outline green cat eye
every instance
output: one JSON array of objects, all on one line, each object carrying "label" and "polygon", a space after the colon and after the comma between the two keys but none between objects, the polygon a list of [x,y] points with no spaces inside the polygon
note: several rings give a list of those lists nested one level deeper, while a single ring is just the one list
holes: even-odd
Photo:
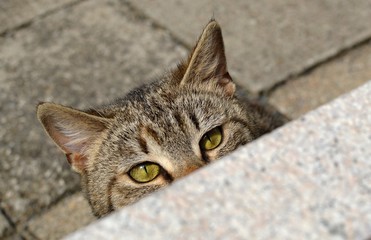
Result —
[{"label": "green cat eye", "polygon": [[217,127],[209,131],[205,134],[202,137],[199,144],[201,149],[206,151],[214,149],[219,146],[222,141],[222,132],[220,127]]},{"label": "green cat eye", "polygon": [[159,175],[160,171],[160,166],[154,163],[148,162],[144,162],[146,163],[142,163],[132,168],[129,172],[130,177],[134,179],[136,181],[140,183],[145,183],[150,181],[154,179]]}]

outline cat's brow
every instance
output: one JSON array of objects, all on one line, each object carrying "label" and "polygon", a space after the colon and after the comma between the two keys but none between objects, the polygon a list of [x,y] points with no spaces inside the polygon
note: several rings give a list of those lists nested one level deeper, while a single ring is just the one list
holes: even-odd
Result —
[{"label": "cat's brow", "polygon": [[148,126],[141,126],[140,129],[140,133],[137,138],[137,140],[142,151],[143,152],[148,155],[149,151],[146,139],[148,136],[152,138],[157,144],[161,146],[162,144],[162,143],[158,134],[155,130]]},{"label": "cat's brow", "polygon": [[161,145],[161,143],[158,133],[153,129],[148,126],[146,128],[147,133],[156,141],[158,145]]},{"label": "cat's brow", "polygon": [[199,122],[197,118],[194,113],[190,113],[190,117],[189,115],[191,121],[199,132],[200,129]]},{"label": "cat's brow", "polygon": [[174,117],[178,124],[178,125],[183,133],[186,133],[187,131],[186,127],[185,129],[185,124],[181,116],[177,111],[175,114],[174,112]]},{"label": "cat's brow", "polygon": [[143,153],[144,152],[146,154],[148,154],[149,153],[146,140],[145,139],[142,135],[139,135],[138,140],[137,138],[140,147]]}]

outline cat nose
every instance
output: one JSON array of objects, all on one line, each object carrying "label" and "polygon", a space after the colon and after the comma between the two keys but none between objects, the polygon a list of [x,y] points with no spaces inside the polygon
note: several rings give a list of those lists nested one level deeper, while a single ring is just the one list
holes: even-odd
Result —
[{"label": "cat nose", "polygon": [[194,158],[184,158],[188,160],[183,160],[184,164],[176,166],[172,173],[173,178],[176,179],[184,177],[190,174],[205,165]]},{"label": "cat nose", "polygon": [[186,167],[183,172],[183,176],[181,177],[188,175],[196,170],[200,168],[200,166],[196,166],[195,165],[187,167]]}]

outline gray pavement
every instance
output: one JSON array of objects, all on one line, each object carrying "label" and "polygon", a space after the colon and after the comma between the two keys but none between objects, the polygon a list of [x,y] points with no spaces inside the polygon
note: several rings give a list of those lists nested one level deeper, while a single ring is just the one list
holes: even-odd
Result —
[{"label": "gray pavement", "polygon": [[[72,232],[78,230],[82,226],[86,225],[94,221],[95,217],[91,213],[90,207],[85,199],[81,193],[79,193],[65,198],[55,206],[53,206],[50,210],[43,214],[39,217],[33,219],[28,223],[27,228],[31,233],[32,231],[34,237],[38,239],[46,239],[50,240],[62,238],[67,233]],[[64,224],[61,228],[61,223],[67,223],[69,224]]]},{"label": "gray pavement", "polygon": [[[261,93],[260,100],[269,104],[293,119],[371,79],[370,72],[369,43],[364,39],[371,39],[371,35],[368,21],[371,17],[371,1],[361,0],[354,2],[329,0],[308,2],[300,4],[290,0],[269,1],[177,1],[155,2],[151,1],[95,0],[33,0],[8,0],[0,2],[0,109],[0,209],[0,238],[56,239],[92,221],[92,217],[79,191],[78,176],[71,171],[63,156],[45,135],[35,117],[35,106],[40,101],[50,101],[83,108],[109,101],[148,81],[186,55],[204,26],[214,13],[223,30],[230,69],[242,93]],[[58,225],[58,221],[68,215],[75,216],[76,221],[66,221]]]},{"label": "gray pavement", "polygon": [[5,216],[1,213],[0,214],[0,236],[8,235],[6,234],[9,232],[10,232],[11,227]]},{"label": "gray pavement", "polygon": [[205,24],[214,15],[223,26],[227,55],[232,74],[236,81],[255,93],[263,91],[277,83],[303,71],[348,47],[368,38],[371,34],[370,22],[371,16],[371,1],[367,0],[350,1],[346,0],[314,0],[303,3],[302,1],[288,0],[273,1],[269,0],[252,1],[234,0],[205,0],[193,1],[183,0],[173,1],[131,0],[130,2],[161,25],[169,29],[180,39],[191,46]]},{"label": "gray pavement", "polygon": [[63,8],[67,5],[79,2],[78,0],[57,0],[59,1],[51,0],[2,0],[0,3],[0,23],[1,21],[0,30],[0,35],[7,31],[16,28],[21,27],[27,24],[34,19],[44,15],[52,12],[60,8]]},{"label": "gray pavement", "polygon": [[363,84],[366,79],[371,79],[371,40],[359,46],[321,65],[321,67],[299,77],[293,81],[289,81],[285,84],[274,90],[269,97],[269,102],[279,110],[280,112],[293,119],[297,118],[308,111],[328,102],[338,96],[347,92],[351,89],[355,88]]}]

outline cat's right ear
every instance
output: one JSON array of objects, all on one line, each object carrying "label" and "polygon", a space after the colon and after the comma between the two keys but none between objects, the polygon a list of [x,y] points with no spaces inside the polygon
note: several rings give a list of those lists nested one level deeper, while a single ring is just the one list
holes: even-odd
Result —
[{"label": "cat's right ear", "polygon": [[87,159],[87,151],[91,149],[97,141],[103,131],[108,127],[110,120],[106,118],[100,117],[67,107],[51,103],[42,103],[37,106],[37,116],[47,133],[52,139],[66,155],[69,162],[74,170],[82,174],[85,170]]},{"label": "cat's right ear", "polygon": [[233,95],[235,91],[235,85],[233,82],[231,77],[228,72],[222,33],[220,26],[215,20],[211,20],[206,26],[203,31],[193,51],[188,60],[186,70],[181,81],[181,85],[192,83],[204,83],[213,85],[214,84],[222,88],[225,94],[229,96]]}]

